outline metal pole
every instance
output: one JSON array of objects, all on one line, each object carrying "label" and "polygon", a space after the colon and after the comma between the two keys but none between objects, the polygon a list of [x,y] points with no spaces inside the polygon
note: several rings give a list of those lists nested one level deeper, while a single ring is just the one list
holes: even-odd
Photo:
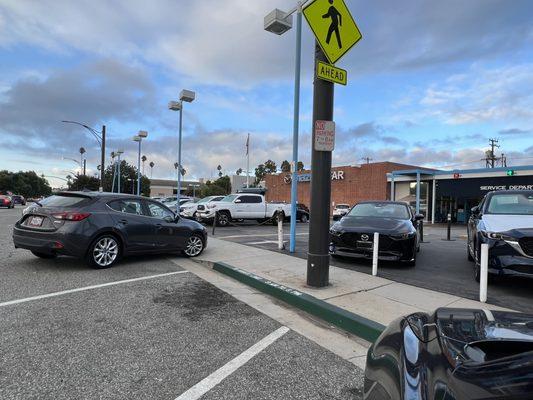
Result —
[{"label": "metal pole", "polygon": [[246,187],[249,188],[249,181],[250,169],[249,165],[250,141],[250,133],[248,133],[247,148],[247,168],[246,166],[247,174],[247,181]]},{"label": "metal pole", "polygon": [[219,211],[215,210],[215,213],[213,221],[212,234],[214,237],[215,233],[215,229],[217,224],[218,218],[218,212]]},{"label": "metal pole", "polygon": [[392,173],[391,176],[391,200],[394,201],[395,201],[395,186],[394,173]]},{"label": "metal pole", "polygon": [[141,194],[141,171],[140,167],[141,161],[141,147],[142,139],[139,140],[138,151],[138,165],[137,184],[137,195],[140,196]]},{"label": "metal pole", "polygon": [[117,176],[117,182],[118,188],[117,193],[121,193],[121,158],[119,153],[118,158]]},{"label": "metal pole", "polygon": [[489,248],[489,244],[483,243],[481,246],[480,274],[480,302],[486,303],[487,299],[488,275],[488,264]]},{"label": "metal pole", "polygon": [[182,118],[184,101],[181,101],[181,104],[179,116],[179,132],[178,153],[178,167],[177,172],[178,170],[177,185],[177,199],[178,209],[179,207],[180,198],[181,186],[181,171],[182,165],[181,165],[182,131]]},{"label": "metal pole", "polygon": [[112,163],[113,163],[112,168],[113,177],[112,180],[112,185],[111,192],[114,193],[115,182],[116,176],[116,163],[113,156]]},{"label": "metal pole", "polygon": [[373,256],[372,271],[372,275],[377,277],[378,267],[379,245],[379,233],[375,231],[374,235],[373,248]]},{"label": "metal pole", "polygon": [[295,81],[294,94],[293,134],[293,167],[291,185],[291,207],[290,230],[290,244],[289,249],[290,253],[294,253],[296,245],[296,225],[298,190],[297,167],[298,163],[299,119],[300,89],[301,54],[301,47],[302,15],[301,2],[298,2],[297,20],[296,41]]},{"label": "metal pole", "polygon": [[447,240],[450,241],[451,239],[451,216],[450,212],[447,216]]},{"label": "metal pole", "polygon": [[311,180],[311,199],[309,237],[309,246],[307,268],[307,285],[314,287],[323,287],[329,285],[329,229],[331,186],[331,164],[332,156],[331,152],[318,151],[314,150],[315,126],[317,120],[333,121],[334,84],[317,78],[316,73],[317,61],[328,62],[318,43],[315,40],[315,69],[313,103],[312,171]]},{"label": "metal pole", "polygon": [[105,169],[105,159],[106,137],[106,127],[104,124],[102,127],[102,131],[101,152],[101,164],[100,179],[100,183],[99,192],[103,192],[104,183]]},{"label": "metal pole", "polygon": [[86,161],[88,160],[84,159],[83,162],[83,174],[85,177],[86,173]]},{"label": "metal pole", "polygon": [[434,177],[433,181],[432,200],[432,218],[431,223],[434,224],[435,222],[435,217],[436,209],[435,211],[436,205],[436,180]]},{"label": "metal pole", "polygon": [[285,248],[283,238],[283,220],[282,211],[278,209],[277,216],[278,238],[278,250],[282,250]]},{"label": "metal pole", "polygon": [[420,242],[423,243],[424,243],[424,220],[420,220],[418,223],[419,227],[420,237]]},{"label": "metal pole", "polygon": [[420,184],[421,186],[420,179],[420,172],[417,172],[416,179],[417,179],[416,184],[416,213],[419,214],[420,212]]}]

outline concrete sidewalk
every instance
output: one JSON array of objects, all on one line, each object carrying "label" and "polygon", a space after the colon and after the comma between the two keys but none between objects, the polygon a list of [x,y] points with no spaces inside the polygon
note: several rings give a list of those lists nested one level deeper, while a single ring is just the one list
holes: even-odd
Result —
[{"label": "concrete sidewalk", "polygon": [[311,288],[306,285],[306,278],[307,260],[291,256],[210,237],[208,248],[197,260],[218,263],[222,262],[277,283],[310,295],[314,297],[368,319],[386,325],[400,316],[420,311],[431,312],[440,307],[486,308],[503,310],[503,308],[466,299],[460,297],[416,287],[354,271],[330,266],[330,286],[322,289]]}]

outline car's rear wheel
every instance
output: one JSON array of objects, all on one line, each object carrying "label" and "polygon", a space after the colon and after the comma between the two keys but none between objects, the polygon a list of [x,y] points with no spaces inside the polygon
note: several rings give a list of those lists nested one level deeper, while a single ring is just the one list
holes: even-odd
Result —
[{"label": "car's rear wheel", "polygon": [[87,257],[88,264],[95,269],[104,269],[112,267],[118,260],[120,255],[121,250],[119,241],[114,236],[108,235],[104,235],[97,238],[90,247]]},{"label": "car's rear wheel", "polygon": [[203,252],[205,245],[203,239],[197,234],[192,234],[187,241],[185,249],[183,250],[183,254],[188,257],[194,257],[198,256]]},{"label": "car's rear wheel", "polygon": [[51,253],[44,253],[35,251],[31,251],[34,256],[45,259],[52,259],[57,257],[57,254]]}]

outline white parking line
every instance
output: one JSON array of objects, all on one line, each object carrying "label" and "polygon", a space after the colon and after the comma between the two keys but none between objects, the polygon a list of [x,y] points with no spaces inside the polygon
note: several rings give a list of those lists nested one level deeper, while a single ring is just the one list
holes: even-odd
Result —
[{"label": "white parking line", "polygon": [[[220,239],[233,238],[238,238],[259,237],[266,237],[275,236],[279,235],[277,233],[267,234],[257,234],[249,233],[251,234],[244,235],[240,235],[220,236],[216,236],[214,237]],[[296,236],[302,236],[309,235],[309,233],[296,233]],[[285,236],[290,236],[290,234],[286,232]]]},{"label": "white parking line", "polygon": [[0,303],[0,307],[14,305],[32,301],[44,299],[63,295],[73,293],[95,289],[111,286],[140,281],[153,279],[180,274],[187,273],[190,271],[179,271],[155,275],[118,281],[84,287],[78,288],[36,296],[20,299]]},{"label": "white parking line", "polygon": [[174,400],[196,400],[220,383],[224,379],[229,376],[255,356],[265,349],[288,332],[289,332],[289,328],[282,326],[261,340],[214,372],[178,397]]}]

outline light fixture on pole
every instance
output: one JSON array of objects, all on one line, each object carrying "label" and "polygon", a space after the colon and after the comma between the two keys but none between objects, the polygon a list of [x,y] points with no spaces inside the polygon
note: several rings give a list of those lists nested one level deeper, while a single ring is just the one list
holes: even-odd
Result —
[{"label": "light fixture on pole", "polygon": [[133,141],[138,142],[138,166],[137,164],[138,169],[137,178],[137,195],[140,196],[141,194],[141,147],[142,139],[146,138],[149,134],[145,131],[139,131],[137,135],[133,137]]},{"label": "light fixture on pole", "polygon": [[99,132],[87,125],[79,122],[73,121],[64,120],[60,122],[74,124],[81,126],[90,131],[97,141],[101,149],[101,155],[100,184],[99,191],[103,193],[103,188],[105,169],[105,159],[106,137],[106,126],[104,125],[102,126],[102,130],[103,131]]},{"label": "light fixture on pole", "polygon": [[300,87],[301,63],[302,17],[303,6],[307,1],[299,1],[295,7],[288,12],[284,12],[276,8],[264,18],[264,29],[277,35],[281,35],[292,28],[292,14],[296,12],[297,17],[296,32],[295,74],[294,89],[293,139],[293,151],[291,189],[291,207],[290,230],[290,244],[289,249],[291,253],[295,253],[296,237],[296,225],[297,203],[297,183],[298,147],[299,125]]},{"label": "light fixture on pole", "polygon": [[[182,145],[182,131],[183,109],[183,102],[191,102],[195,100],[195,92],[188,90],[182,90],[180,93],[179,102],[173,101],[169,102],[168,107],[171,111],[179,111],[179,127],[178,150],[178,162],[180,170],[182,169],[181,151]],[[177,203],[179,204],[180,199],[181,183],[181,173],[178,173],[177,182]]]}]

